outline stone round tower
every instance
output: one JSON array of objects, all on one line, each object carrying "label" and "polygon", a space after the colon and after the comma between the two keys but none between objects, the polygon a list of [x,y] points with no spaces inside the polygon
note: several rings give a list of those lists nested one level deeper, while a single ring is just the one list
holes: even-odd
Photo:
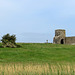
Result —
[{"label": "stone round tower", "polygon": [[66,38],[65,30],[61,29],[57,29],[56,31],[55,29],[55,36],[53,40],[53,43],[58,44],[65,44],[65,36]]},{"label": "stone round tower", "polygon": [[66,31],[62,29],[58,29],[56,30],[55,31],[55,36],[60,36],[60,34],[63,38],[64,37],[66,36],[65,32]]}]

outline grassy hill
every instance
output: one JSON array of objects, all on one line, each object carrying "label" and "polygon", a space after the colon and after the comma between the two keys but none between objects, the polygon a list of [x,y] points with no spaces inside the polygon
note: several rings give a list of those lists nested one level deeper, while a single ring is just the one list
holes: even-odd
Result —
[{"label": "grassy hill", "polygon": [[34,62],[39,63],[43,63],[41,62],[45,63],[49,63],[64,62],[75,62],[75,46],[73,45],[60,45],[54,44],[40,43],[18,43],[18,45],[22,46],[18,48],[0,48],[0,63],[10,63],[8,62],[12,63],[10,62],[14,63],[18,62],[29,63],[29,62],[34,63]]}]

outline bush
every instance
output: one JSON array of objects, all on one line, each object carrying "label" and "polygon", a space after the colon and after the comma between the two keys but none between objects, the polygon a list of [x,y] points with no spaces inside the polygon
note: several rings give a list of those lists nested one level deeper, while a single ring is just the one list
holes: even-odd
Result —
[{"label": "bush", "polygon": [[17,47],[15,42],[16,40],[16,39],[15,35],[11,35],[11,36],[8,34],[7,34],[3,36],[1,42],[2,40],[2,47],[9,47],[13,48]]}]

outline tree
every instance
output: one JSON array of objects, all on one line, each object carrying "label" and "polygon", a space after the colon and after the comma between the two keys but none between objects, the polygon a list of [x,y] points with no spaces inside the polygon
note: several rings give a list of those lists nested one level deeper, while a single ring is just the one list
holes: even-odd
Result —
[{"label": "tree", "polygon": [[13,48],[17,47],[16,42],[15,44],[16,39],[15,35],[11,35],[11,36],[8,34],[7,34],[3,36],[1,40],[2,42],[2,47],[8,47]]}]

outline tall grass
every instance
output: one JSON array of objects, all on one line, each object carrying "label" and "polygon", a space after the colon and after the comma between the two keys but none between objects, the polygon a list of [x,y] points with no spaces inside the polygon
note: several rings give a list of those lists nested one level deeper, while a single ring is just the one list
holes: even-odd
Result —
[{"label": "tall grass", "polygon": [[63,65],[59,64],[54,65],[56,64],[42,64],[44,65],[38,64],[1,64],[0,67],[0,75],[75,75],[75,65],[73,64],[74,65],[70,64],[61,64]]}]

